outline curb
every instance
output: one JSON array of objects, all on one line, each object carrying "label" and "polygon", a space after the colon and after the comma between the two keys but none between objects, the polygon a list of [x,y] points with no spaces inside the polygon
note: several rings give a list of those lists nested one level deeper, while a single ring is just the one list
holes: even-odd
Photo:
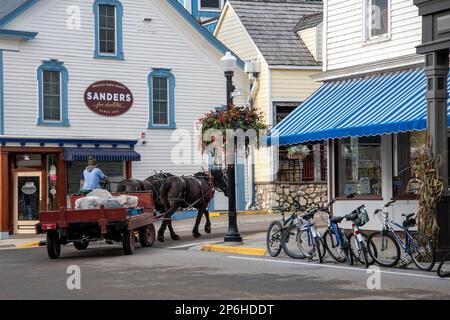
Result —
[{"label": "curb", "polygon": [[19,245],[14,246],[19,249],[31,248],[35,248],[43,246],[46,246],[46,241],[36,241],[21,245]]},{"label": "curb", "polygon": [[[246,216],[247,215],[265,215],[270,214],[270,212],[266,210],[250,210],[248,211],[238,211],[237,214]],[[216,217],[227,216],[229,212],[225,211],[217,211],[215,212],[210,212],[210,217]]]},{"label": "curb", "polygon": [[265,256],[267,252],[267,250],[262,248],[242,247],[238,247],[221,245],[206,245],[202,246],[201,250],[207,252],[215,252],[224,253],[237,254],[246,255],[261,256]]}]

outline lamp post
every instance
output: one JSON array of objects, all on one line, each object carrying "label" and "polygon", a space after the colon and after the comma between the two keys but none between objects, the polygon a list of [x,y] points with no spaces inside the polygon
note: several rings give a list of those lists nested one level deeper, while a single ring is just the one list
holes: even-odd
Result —
[{"label": "lamp post", "polygon": [[[228,189],[229,210],[228,215],[229,220],[228,233],[224,236],[224,241],[237,243],[242,242],[242,238],[239,233],[237,223],[236,200],[235,177],[235,143],[228,141],[228,147],[233,147],[233,159],[226,159],[227,165]],[[234,71],[238,60],[228,51],[221,60],[221,62],[227,81],[226,89],[227,99],[227,109],[229,112],[233,104],[233,98],[232,94],[235,89],[233,82]],[[230,155],[230,152],[226,153]]]}]

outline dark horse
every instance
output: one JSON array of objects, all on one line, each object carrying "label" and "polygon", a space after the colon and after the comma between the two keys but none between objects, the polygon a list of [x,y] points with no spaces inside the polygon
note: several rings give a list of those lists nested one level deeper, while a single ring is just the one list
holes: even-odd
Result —
[{"label": "dark horse", "polygon": [[205,233],[211,233],[211,224],[209,216],[208,207],[210,202],[214,196],[215,188],[223,192],[228,197],[228,187],[227,178],[224,172],[220,169],[211,169],[213,170],[199,172],[191,176],[181,176],[183,177],[174,176],[166,179],[161,188],[161,192],[160,199],[162,204],[165,208],[164,220],[158,232],[158,240],[164,242],[164,233],[167,225],[169,227],[170,235],[173,240],[179,240],[180,238],[173,230],[171,223],[171,216],[180,208],[196,208],[198,212],[197,218],[193,230],[193,235],[196,239],[201,236],[198,230],[203,213],[206,216]]},{"label": "dark horse", "polygon": [[152,191],[154,199],[154,204],[156,210],[162,213],[165,209],[164,205],[160,202],[160,191],[161,187],[167,178],[173,177],[173,174],[160,172],[143,180],[133,179],[129,179],[121,181],[118,186],[117,191],[119,193],[127,193],[147,191]]}]

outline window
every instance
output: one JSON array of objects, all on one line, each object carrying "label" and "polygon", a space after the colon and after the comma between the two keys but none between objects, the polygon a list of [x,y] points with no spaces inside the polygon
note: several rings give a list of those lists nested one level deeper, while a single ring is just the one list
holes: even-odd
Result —
[{"label": "window", "polygon": [[52,60],[48,61],[44,61],[42,65],[38,68],[39,106],[38,125],[69,126],[67,98],[67,90],[68,74],[67,69],[63,66],[63,62],[56,60]]},{"label": "window", "polygon": [[153,68],[148,78],[149,92],[149,128],[168,128],[172,129],[175,128],[174,100],[175,78],[170,69]]},{"label": "window", "polygon": [[95,39],[96,41],[94,58],[100,58],[124,60],[122,44],[122,25],[123,7],[119,0],[96,0],[94,4],[95,26]]},{"label": "window", "polygon": [[366,41],[382,39],[386,39],[389,37],[390,27],[390,5],[389,0],[365,0],[365,38]]},{"label": "window", "polygon": [[339,141],[339,158],[337,167],[338,169],[338,190],[339,196],[346,196],[353,193],[360,195],[371,196],[381,196],[382,187],[381,182],[381,136],[372,137],[348,138]]},{"label": "window", "polygon": [[420,148],[426,144],[426,131],[421,131],[419,132],[411,132],[396,134],[394,137],[394,150],[393,177],[394,183],[393,187],[394,197],[411,196],[415,196],[419,193],[420,182],[411,170],[411,161],[413,160],[416,153]]},{"label": "window", "polygon": [[326,149],[323,144],[317,144],[313,145],[296,146],[299,147],[303,147],[306,153],[302,156],[289,156],[288,147],[281,146],[279,150],[279,160],[277,178],[277,182],[297,182],[320,181],[326,181],[327,172],[326,159],[327,161]]},{"label": "window", "polygon": [[199,0],[200,4],[200,10],[221,10],[223,6],[223,0]]}]

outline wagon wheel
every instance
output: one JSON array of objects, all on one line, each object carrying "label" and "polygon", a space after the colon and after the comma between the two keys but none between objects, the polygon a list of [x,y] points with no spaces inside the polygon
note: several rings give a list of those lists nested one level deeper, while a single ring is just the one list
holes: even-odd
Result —
[{"label": "wagon wheel", "polygon": [[139,233],[139,240],[142,247],[149,247],[153,246],[155,239],[155,229],[153,224],[151,224],[140,228]]},{"label": "wagon wheel", "polygon": [[123,233],[123,237],[122,238],[124,254],[127,255],[132,255],[135,249],[136,243],[134,234],[134,230],[128,231],[128,230]]},{"label": "wagon wheel", "polygon": [[61,250],[61,246],[60,239],[58,232],[54,231],[52,231],[47,233],[47,237],[46,244],[48,255],[50,259],[56,259],[60,257]]},{"label": "wagon wheel", "polygon": [[76,249],[79,250],[86,250],[88,248],[89,244],[89,242],[87,241],[75,241],[73,244]]}]

